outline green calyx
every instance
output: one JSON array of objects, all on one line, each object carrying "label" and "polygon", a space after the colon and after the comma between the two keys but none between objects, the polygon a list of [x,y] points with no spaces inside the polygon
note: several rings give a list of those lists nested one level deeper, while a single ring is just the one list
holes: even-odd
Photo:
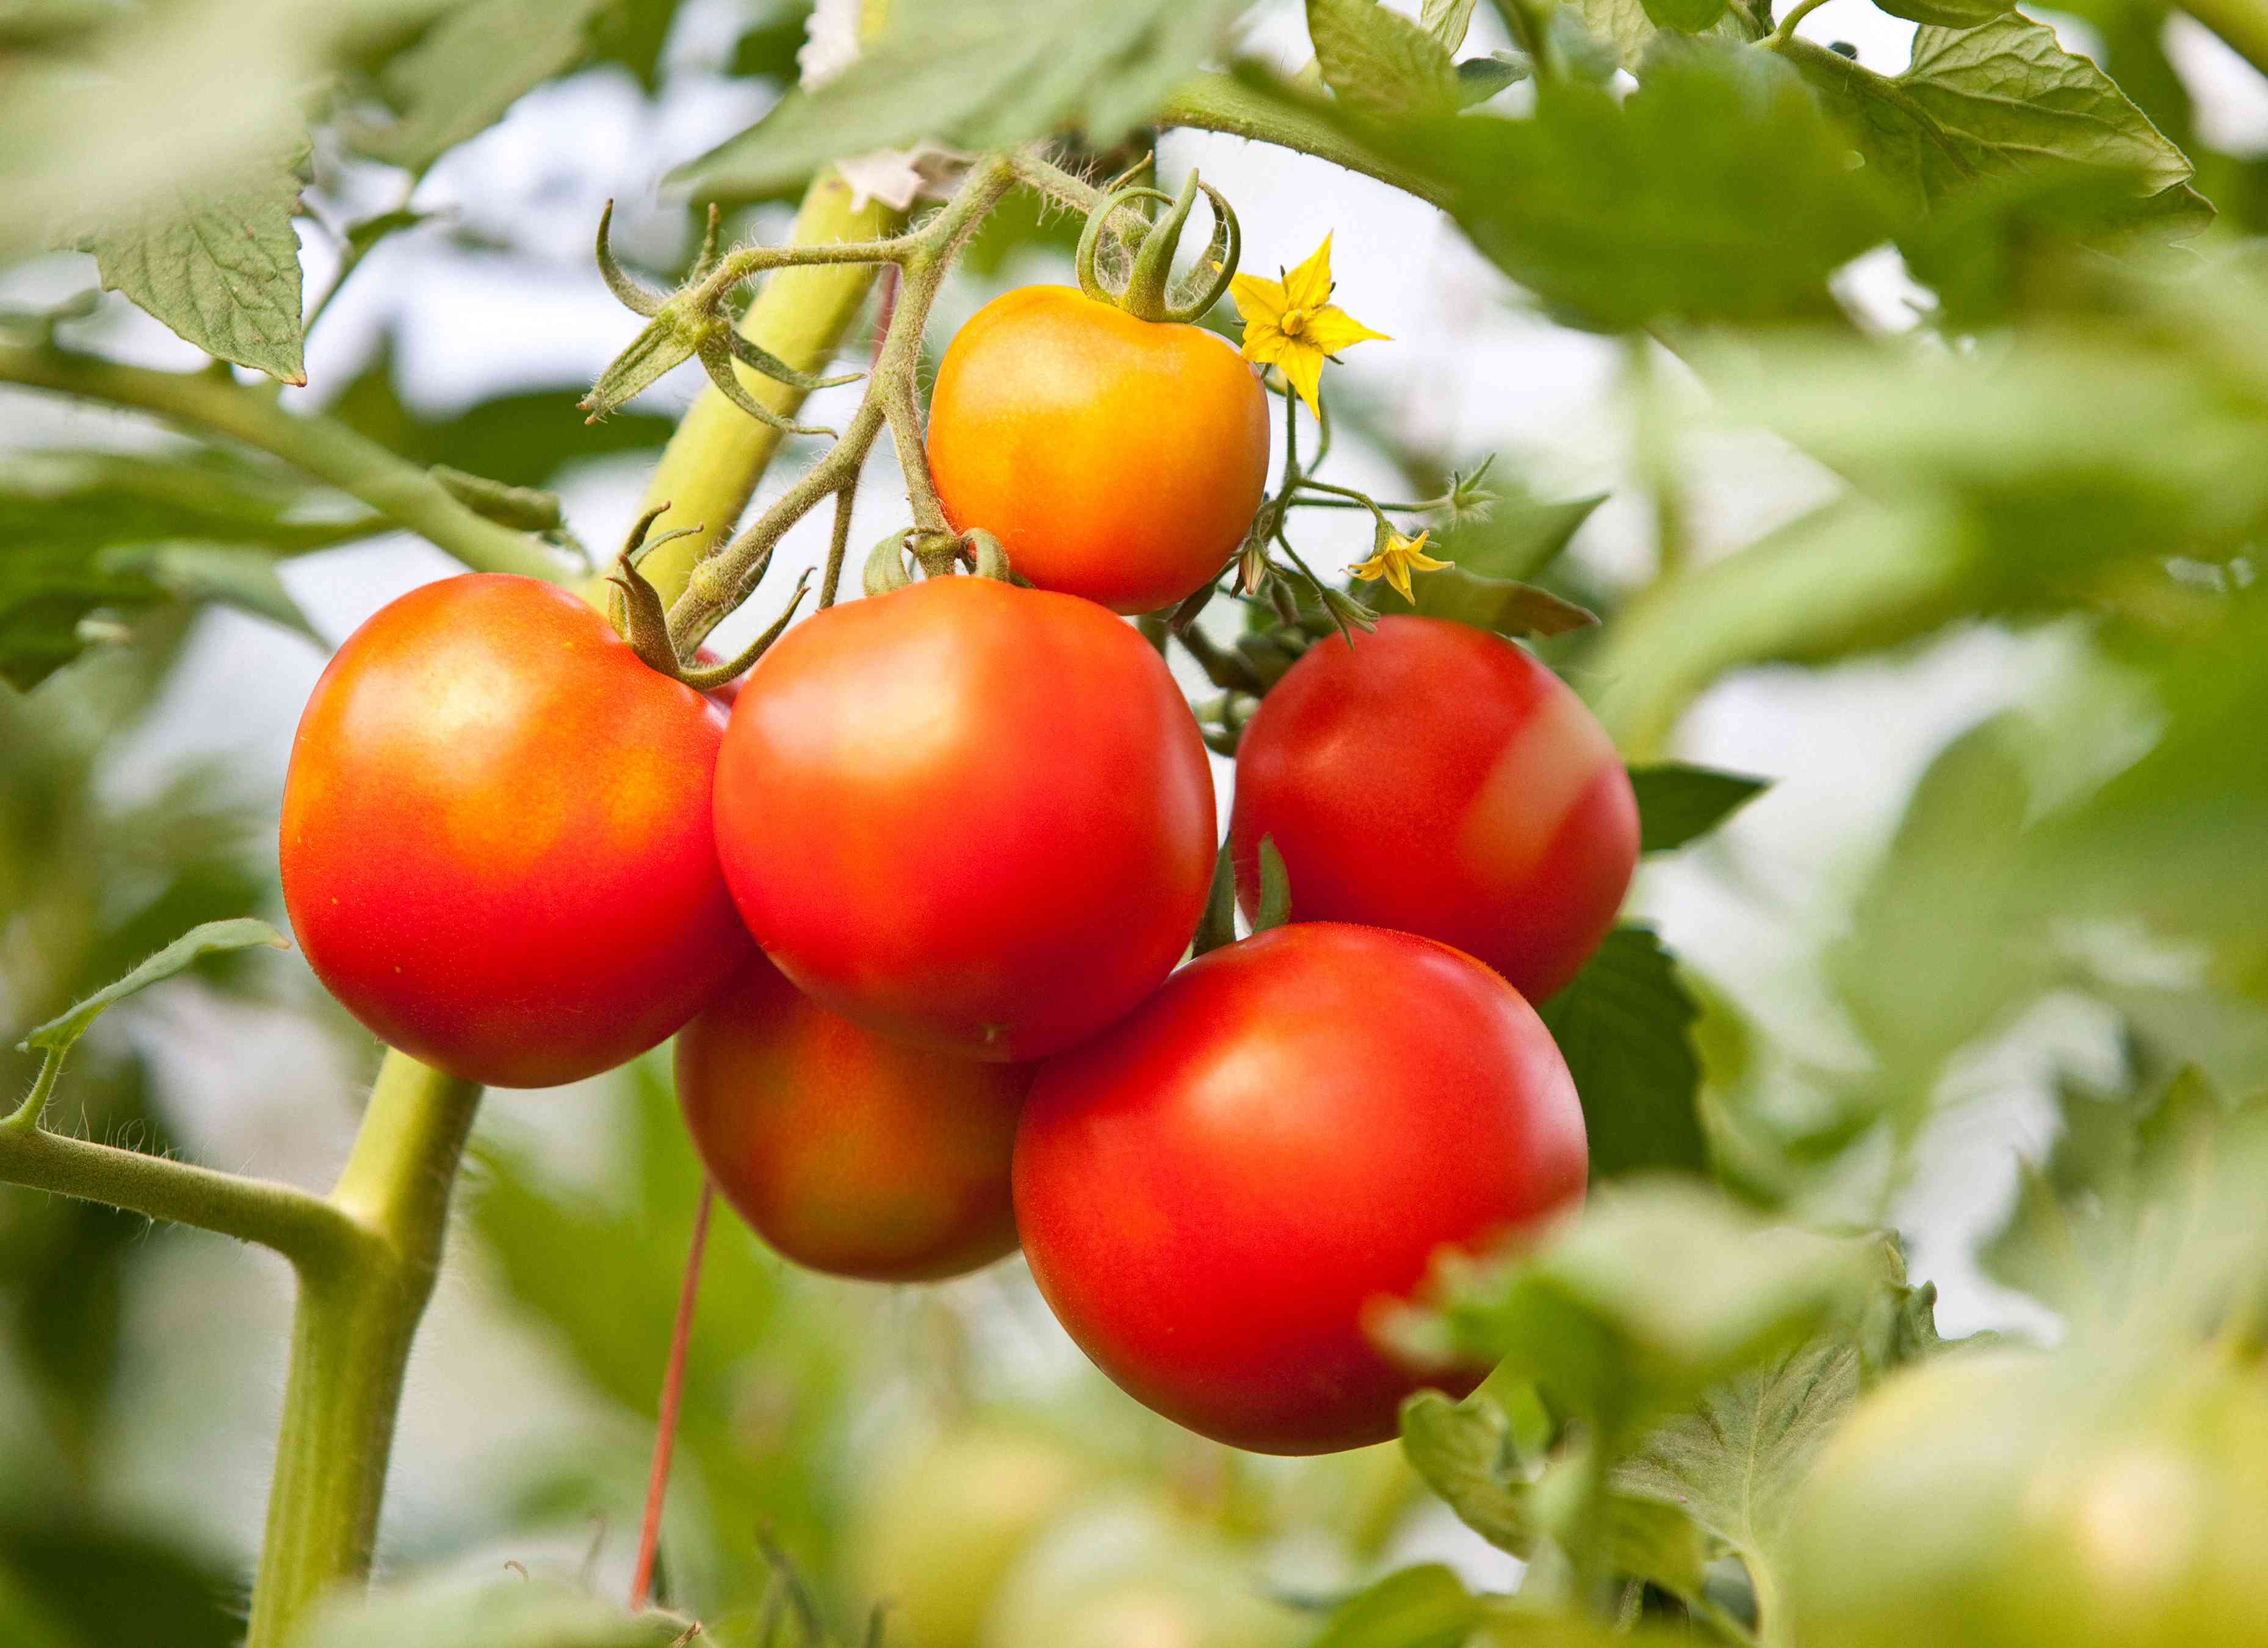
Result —
[{"label": "green calyx", "polygon": [[[1089,215],[1077,250],[1076,270],[1080,291],[1091,298],[1113,305],[1140,320],[1154,322],[1192,322],[1204,314],[1226,292],[1235,273],[1241,250],[1241,233],[1236,217],[1223,196],[1192,171],[1175,196],[1145,186],[1127,185],[1109,190]],[[1182,233],[1200,190],[1211,203],[1215,221],[1211,241],[1197,269],[1178,284],[1172,280],[1172,265]],[[1115,293],[1103,287],[1095,266],[1105,233],[1115,233],[1131,246],[1131,263],[1123,290]],[[1138,202],[1156,202],[1167,208],[1163,216],[1133,236],[1112,220]]]},{"label": "green calyx", "polygon": [[995,536],[980,529],[957,534],[905,528],[884,536],[869,553],[862,575],[863,592],[870,597],[890,594],[909,586],[913,580],[907,563],[909,554],[927,578],[949,576],[957,566],[967,565],[975,576],[1008,582],[1012,577],[1005,551]]}]

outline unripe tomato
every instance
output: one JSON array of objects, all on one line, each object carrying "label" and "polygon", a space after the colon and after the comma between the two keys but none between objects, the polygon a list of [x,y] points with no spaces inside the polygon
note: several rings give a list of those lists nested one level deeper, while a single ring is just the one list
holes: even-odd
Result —
[{"label": "unripe tomato", "polygon": [[1249,912],[1260,894],[1259,842],[1270,837],[1285,860],[1294,921],[1322,918],[1386,926],[1436,938],[1485,961],[1534,1002],[1548,997],[1572,978],[1610,929],[1637,862],[1639,822],[1629,778],[1603,729],[1567,686],[1521,647],[1470,626],[1421,617],[1388,616],[1371,633],[1317,642],[1266,695],[1241,738],[1231,833],[1241,898]]},{"label": "unripe tomato", "polygon": [[1131,614],[1173,606],[1218,574],[1239,546],[1265,492],[1270,427],[1266,397],[1254,372],[1223,338],[1191,325],[1146,322],[1071,288],[1033,285],[991,301],[954,335],[940,364],[931,403],[927,452],[939,497],[957,529],[986,529],[1000,540],[1016,572],[1039,587],[1075,594]]},{"label": "unripe tomato", "polygon": [[1314,1639],[1315,1617],[1276,1599],[1257,1563],[1211,1530],[1176,1515],[1150,1498],[1125,1495],[1096,1500],[1064,1519],[1035,1541],[1008,1573],[985,1622],[983,1648],[1292,1648]]},{"label": "unripe tomato", "polygon": [[1125,1012],[1165,977],[1189,940],[1208,888],[1215,835],[1211,774],[1194,718],[1162,661],[1135,629],[1091,603],[982,578],[949,576],[826,610],[788,632],[743,682],[718,768],[715,820],[725,871],[748,927],[784,973],[821,1003],[886,1034],[986,1059],[1026,1060],[1069,1046]]},{"label": "unripe tomato", "polygon": [[1897,1377],[1862,1405],[1812,1468],[1790,1520],[1787,1638],[1810,1648],[1906,1648],[1917,1641],[1957,1648],[2258,1648],[2268,1641],[2268,1387],[2261,1371],[2198,1356],[2155,1371],[2132,1387],[2088,1365],[2009,1352],[1955,1355]]},{"label": "unripe tomato", "polygon": [[1097,1476],[1097,1464],[1055,1437],[993,1423],[979,1423],[952,1429],[908,1457],[887,1458],[861,1497],[851,1530],[850,1590],[863,1602],[886,1606],[884,1641],[896,1648],[976,1648],[983,1621],[1005,1574],[1046,1527]]},{"label": "unripe tomato", "polygon": [[932,1280],[959,1274],[999,1259],[1017,1246],[1008,1174],[1018,1113],[1031,1079],[1031,1066],[979,1063],[886,1039],[811,1001],[760,956],[680,1034],[674,1049],[679,1100],[696,1149],[718,1190],[770,1245],[792,1262],[831,1274],[879,1281]]},{"label": "unripe tomato", "polygon": [[382,608],[347,640],[317,682],[298,728],[282,803],[281,878],[291,923],[313,968],[337,998],[383,1041],[446,1072],[493,1085],[529,1088],[579,1079],[617,1066],[668,1037],[718,990],[751,953],[719,871],[708,798],[725,723],[722,710],[642,664],[599,614],[568,592],[527,578],[468,574],[423,586]]},{"label": "unripe tomato", "polygon": [[1441,1247],[1476,1248],[1575,1203],[1588,1166],[1583,1120],[1567,1068],[1534,1011],[1499,978],[1462,953],[1410,934],[1321,923],[1280,928],[1204,955],[1111,1030],[1042,1067],[1015,1143],[1014,1188],[1019,1223],[1034,1278],[1072,1338],[1123,1390],[1187,1427],[1242,1448],[1287,1453],[1326,1452],[1382,1440],[1395,1432],[1398,1402],[1421,1382],[1389,1362],[1364,1332],[1373,1303],[1410,1294]]}]

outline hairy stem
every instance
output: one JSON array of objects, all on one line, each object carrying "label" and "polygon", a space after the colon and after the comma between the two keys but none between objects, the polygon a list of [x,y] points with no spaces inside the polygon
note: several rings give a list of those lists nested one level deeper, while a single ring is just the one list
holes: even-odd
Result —
[{"label": "hairy stem", "polygon": [[0,342],[0,379],[151,413],[202,433],[225,435],[266,452],[362,501],[394,523],[420,534],[470,568],[558,580],[566,574],[562,562],[533,537],[488,520],[466,507],[428,473],[329,418],[289,413],[269,394],[210,372],[177,373],[119,364],[84,354],[34,344]]},{"label": "hairy stem", "polygon": [[1310,154],[1371,177],[1437,205],[1448,203],[1440,184],[1365,146],[1321,113],[1310,113],[1288,99],[1259,92],[1226,74],[1198,74],[1181,85],[1157,116],[1159,124],[1221,132]]},{"label": "hairy stem", "polygon": [[374,1548],[382,1492],[409,1353],[440,1265],[450,1195],[481,1090],[478,1085],[428,1069],[398,1052],[387,1053],[356,1142],[328,1203],[360,1236],[343,1258],[299,1263],[301,1286],[275,1469],[247,1648],[284,1648],[313,1603],[333,1585],[358,1583],[366,1576]]}]

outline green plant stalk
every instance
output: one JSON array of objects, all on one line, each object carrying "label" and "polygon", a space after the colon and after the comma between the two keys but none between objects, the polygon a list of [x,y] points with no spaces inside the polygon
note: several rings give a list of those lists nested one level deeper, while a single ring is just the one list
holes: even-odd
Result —
[{"label": "green plant stalk", "polygon": [[1192,77],[1177,88],[1157,116],[1158,124],[1213,131],[1270,143],[1318,157],[1375,179],[1440,207],[1448,201],[1439,183],[1374,151],[1345,133],[1326,114],[1308,114],[1284,99],[1262,94],[1226,74],[1210,73]]},{"label": "green plant stalk", "polygon": [[141,369],[46,345],[0,342],[0,380],[151,413],[202,433],[228,436],[264,451],[360,500],[394,523],[420,534],[472,569],[558,579],[562,563],[537,540],[475,514],[424,470],[331,419],[287,412],[269,393],[210,372],[183,373]]},{"label": "green plant stalk", "polygon": [[2187,0],[2181,7],[2263,73],[2268,75],[2268,8],[2257,0]]},{"label": "green plant stalk", "polygon": [[478,1085],[426,1068],[398,1052],[388,1052],[331,1204],[359,1234],[349,1255],[298,1261],[300,1287],[277,1453],[246,1648],[284,1648],[312,1605],[331,1586],[358,1584],[368,1574],[409,1353],[441,1262],[449,1198],[481,1091]]}]

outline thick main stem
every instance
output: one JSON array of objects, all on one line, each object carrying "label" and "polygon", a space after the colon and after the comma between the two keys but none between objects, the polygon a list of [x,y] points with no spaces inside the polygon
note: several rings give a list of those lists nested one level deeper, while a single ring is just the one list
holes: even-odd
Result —
[{"label": "thick main stem", "polygon": [[247,1648],[284,1648],[326,1589],[364,1578],[374,1550],[381,1498],[409,1354],[440,1266],[450,1195],[481,1091],[478,1085],[426,1068],[398,1052],[388,1052],[351,1153],[330,1201],[362,1235],[351,1252],[336,1261],[299,1262],[300,1291],[275,1469]]}]

